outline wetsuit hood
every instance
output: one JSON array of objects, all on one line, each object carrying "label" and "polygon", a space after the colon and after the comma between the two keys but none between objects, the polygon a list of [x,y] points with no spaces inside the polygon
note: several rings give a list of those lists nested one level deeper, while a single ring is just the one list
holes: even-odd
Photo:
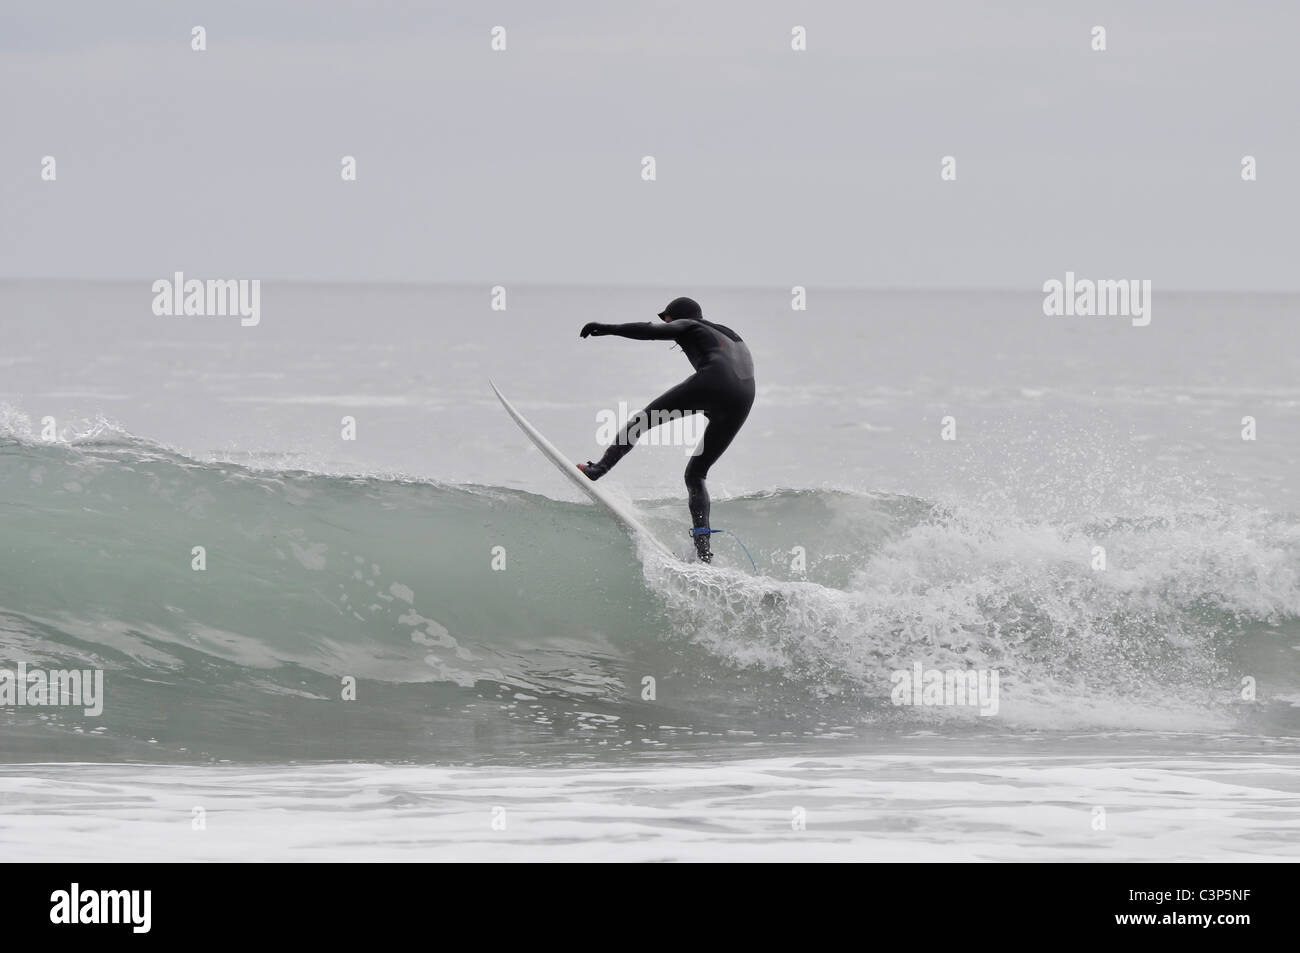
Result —
[{"label": "wetsuit hood", "polygon": [[662,318],[673,320],[682,319],[699,320],[703,318],[701,306],[693,299],[686,297],[679,297],[672,300],[658,316]]}]

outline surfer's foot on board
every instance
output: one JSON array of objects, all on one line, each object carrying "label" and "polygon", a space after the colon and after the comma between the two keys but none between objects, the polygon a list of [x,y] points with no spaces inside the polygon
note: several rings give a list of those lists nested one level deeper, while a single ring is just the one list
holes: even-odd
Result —
[{"label": "surfer's foot on board", "polygon": [[710,548],[710,536],[708,532],[693,535],[693,537],[699,561],[706,563],[711,563],[712,555]]},{"label": "surfer's foot on board", "polygon": [[589,461],[585,464],[578,464],[578,469],[592,481],[596,481],[607,472],[607,468],[598,462],[594,463]]}]

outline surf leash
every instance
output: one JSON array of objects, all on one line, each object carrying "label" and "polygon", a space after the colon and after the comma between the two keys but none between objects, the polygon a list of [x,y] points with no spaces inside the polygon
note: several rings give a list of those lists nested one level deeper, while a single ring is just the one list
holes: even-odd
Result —
[{"label": "surf leash", "polygon": [[691,537],[695,537],[700,535],[725,534],[732,536],[737,542],[751,563],[756,576],[757,574],[757,568],[752,556],[741,540],[731,531],[723,529],[717,529],[705,527],[693,528],[688,532]]}]

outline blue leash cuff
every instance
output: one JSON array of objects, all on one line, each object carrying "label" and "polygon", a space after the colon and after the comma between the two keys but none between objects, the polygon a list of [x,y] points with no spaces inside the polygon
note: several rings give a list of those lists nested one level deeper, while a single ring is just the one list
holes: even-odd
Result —
[{"label": "blue leash cuff", "polygon": [[746,547],[735,534],[730,531],[723,529],[714,529],[706,527],[701,527],[697,528],[692,528],[688,533],[692,537],[722,533],[731,536],[735,539],[751,563],[755,573],[757,574],[757,566],[752,556]]}]

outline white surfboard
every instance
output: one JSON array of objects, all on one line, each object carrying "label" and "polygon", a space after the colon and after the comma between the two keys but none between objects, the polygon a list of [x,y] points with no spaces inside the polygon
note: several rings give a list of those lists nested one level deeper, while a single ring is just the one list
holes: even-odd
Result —
[{"label": "white surfboard", "polygon": [[524,433],[553,464],[595,503],[615,518],[624,529],[635,539],[642,539],[665,555],[673,556],[670,550],[653,535],[640,521],[634,509],[629,505],[613,496],[598,483],[589,479],[520,413],[500,391],[490,379],[490,385],[505,409]]}]

